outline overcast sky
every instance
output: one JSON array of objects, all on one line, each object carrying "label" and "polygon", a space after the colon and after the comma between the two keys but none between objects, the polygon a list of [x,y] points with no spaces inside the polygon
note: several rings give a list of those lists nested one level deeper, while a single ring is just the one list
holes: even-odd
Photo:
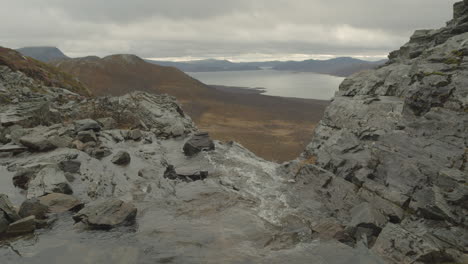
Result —
[{"label": "overcast sky", "polygon": [[1,5],[0,14],[0,45],[12,48],[49,45],[58,47],[68,55],[74,57],[90,55],[103,56],[118,53],[129,53],[148,58],[210,58],[225,58],[237,60],[326,58],[339,55],[380,57],[404,44],[415,29],[442,27],[452,16],[452,6],[457,0],[111,0],[0,0]]}]

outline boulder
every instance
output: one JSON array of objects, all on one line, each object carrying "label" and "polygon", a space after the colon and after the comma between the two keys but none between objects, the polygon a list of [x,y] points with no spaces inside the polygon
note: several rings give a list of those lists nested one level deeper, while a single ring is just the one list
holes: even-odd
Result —
[{"label": "boulder", "polygon": [[30,198],[39,197],[51,193],[58,193],[71,194],[73,193],[72,189],[67,180],[64,174],[64,172],[55,167],[45,167],[39,171],[34,179],[29,182],[28,192],[27,197]]},{"label": "boulder", "polygon": [[45,219],[47,218],[47,214],[49,211],[49,207],[41,203],[39,199],[35,198],[33,198],[25,201],[21,204],[18,215],[23,218],[30,216],[35,216],[36,219]]},{"label": "boulder", "polygon": [[60,213],[68,211],[74,211],[79,210],[83,207],[83,203],[73,196],[60,193],[53,193],[46,195],[39,198],[40,203],[48,208],[51,213]]},{"label": "boulder", "polygon": [[13,222],[18,220],[21,218],[20,217],[11,203],[7,195],[3,194],[0,194],[0,212],[3,212],[6,218],[9,222]]},{"label": "boulder", "polygon": [[130,155],[128,152],[124,151],[119,151],[118,153],[114,155],[111,161],[112,161],[112,163],[119,165],[127,165],[130,163],[131,159]]},{"label": "boulder", "polygon": [[114,228],[119,226],[126,225],[130,225],[134,223],[136,216],[137,212],[137,208],[133,204],[127,203],[117,199],[112,199],[92,203],[87,205],[81,210],[72,217],[77,222],[81,222],[85,224],[92,229],[102,229],[106,230]]},{"label": "boulder", "polygon": [[77,137],[78,140],[84,143],[92,142],[96,142],[97,140],[97,138],[95,132],[92,130],[88,130],[86,131],[82,131],[78,132]]},{"label": "boulder", "polygon": [[75,131],[78,133],[82,131],[93,130],[93,131],[98,132],[101,130],[101,127],[99,123],[94,120],[90,119],[85,119],[81,120],[78,120],[74,122]]},{"label": "boulder", "polygon": [[36,220],[35,216],[30,216],[25,218],[24,218],[15,222],[10,224],[6,232],[7,235],[11,235],[14,236],[31,233],[35,231],[36,227]]},{"label": "boulder", "polygon": [[184,154],[187,156],[193,156],[197,154],[202,151],[207,151],[214,150],[215,148],[214,142],[210,138],[208,133],[204,132],[199,132],[201,133],[197,133],[188,140],[185,144],[183,148]]},{"label": "boulder", "polygon": [[32,151],[43,152],[49,151],[58,148],[53,144],[46,138],[42,136],[25,136],[20,138],[19,142],[30,150]]}]

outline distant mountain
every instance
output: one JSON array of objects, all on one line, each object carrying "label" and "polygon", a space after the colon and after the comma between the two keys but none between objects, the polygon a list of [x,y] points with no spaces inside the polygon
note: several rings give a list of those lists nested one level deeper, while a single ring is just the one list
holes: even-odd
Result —
[{"label": "distant mountain", "polygon": [[89,95],[89,91],[87,87],[71,75],[61,71],[55,67],[32,58],[26,57],[17,51],[11,49],[0,47],[0,66],[6,66],[12,70],[22,72],[29,77],[38,81],[47,86],[64,88],[76,93],[83,95]]},{"label": "distant mountain", "polygon": [[225,60],[216,60],[212,59],[208,60],[200,60],[179,62],[146,60],[149,62],[158,65],[175,67],[185,72],[205,72],[228,71],[240,71],[255,70],[270,69],[282,71],[312,72],[345,77],[357,72],[364,70],[372,69],[380,65],[384,64],[386,60],[375,62],[366,61],[347,57],[340,57],[335,59],[325,60],[286,61],[245,62],[236,63]]},{"label": "distant mountain", "polygon": [[70,58],[64,54],[61,50],[55,47],[26,47],[22,48],[16,50],[24,55],[35,59],[44,62],[48,62],[56,60],[58,60]]},{"label": "distant mountain", "polygon": [[234,63],[227,60],[221,60],[209,59],[207,60],[200,60],[177,62],[165,61],[161,61],[147,60],[148,62],[159,65],[164,66],[168,66],[175,67],[185,72],[204,72],[227,71],[236,71],[257,70],[261,69],[257,66],[251,65],[247,63]]},{"label": "distant mountain", "polygon": [[341,57],[328,60],[313,60],[281,62],[272,67],[275,70],[286,71],[313,72],[323,74],[328,74],[338,76],[346,77],[354,73],[364,70],[372,69],[384,64],[387,61],[385,60],[375,62],[371,62],[348,57]]}]

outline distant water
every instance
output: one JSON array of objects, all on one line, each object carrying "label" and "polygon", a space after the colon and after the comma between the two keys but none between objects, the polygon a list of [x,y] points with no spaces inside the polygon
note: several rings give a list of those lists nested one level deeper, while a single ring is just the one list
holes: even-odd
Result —
[{"label": "distant water", "polygon": [[315,99],[328,100],[332,98],[338,89],[339,85],[345,78],[313,73],[303,73],[269,70],[259,70],[257,71],[236,71],[214,72],[207,72],[187,73],[191,76],[206,84],[215,85],[231,86],[253,88],[265,88],[265,94],[274,96],[291,97]]}]

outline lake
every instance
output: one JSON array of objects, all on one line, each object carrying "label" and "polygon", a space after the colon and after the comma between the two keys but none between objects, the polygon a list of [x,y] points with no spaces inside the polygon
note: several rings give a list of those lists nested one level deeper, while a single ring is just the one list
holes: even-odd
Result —
[{"label": "lake", "polygon": [[213,72],[195,72],[186,73],[206,84],[252,88],[265,88],[265,95],[314,99],[327,100],[331,99],[334,95],[344,78],[327,75],[312,73],[293,72],[269,70],[259,70],[255,71],[235,71]]}]

